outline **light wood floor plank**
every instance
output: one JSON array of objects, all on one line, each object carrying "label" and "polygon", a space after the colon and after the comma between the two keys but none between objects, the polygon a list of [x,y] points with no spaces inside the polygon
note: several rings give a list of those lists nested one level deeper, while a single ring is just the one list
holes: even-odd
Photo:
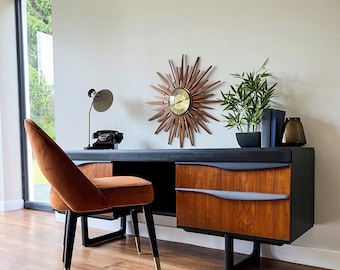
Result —
[{"label": "light wood floor plank", "polygon": [[[55,221],[54,214],[52,213],[30,210],[17,210],[19,211],[0,212],[0,269],[21,270],[63,270],[63,265],[61,259],[61,245],[63,237],[63,223]],[[153,270],[154,268],[151,251],[148,239],[142,238],[142,254],[137,256],[132,236],[125,239],[104,244],[94,247],[82,247],[81,242],[80,227],[78,226],[74,249],[72,264],[72,269],[83,270],[95,270],[99,269],[112,270]],[[198,247],[190,245],[162,241],[158,241],[162,270],[224,270],[224,252],[222,251]],[[254,267],[249,267],[244,270],[270,270],[274,269],[297,270],[317,270],[322,269],[264,259],[261,259],[260,266]],[[235,260],[237,260],[241,257],[238,255]]]}]

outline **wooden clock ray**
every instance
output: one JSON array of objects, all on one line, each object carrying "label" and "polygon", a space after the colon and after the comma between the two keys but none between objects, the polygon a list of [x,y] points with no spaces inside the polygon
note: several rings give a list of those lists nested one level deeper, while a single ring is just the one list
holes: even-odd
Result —
[{"label": "wooden clock ray", "polygon": [[169,133],[168,140],[168,144],[172,143],[174,137],[180,138],[179,139],[181,149],[184,143],[184,139],[189,138],[191,145],[194,145],[194,133],[198,133],[201,128],[210,134],[212,134],[206,124],[209,118],[219,122],[219,120],[205,111],[213,108],[206,104],[217,102],[219,101],[213,98],[214,94],[210,91],[220,83],[220,81],[209,82],[207,78],[212,65],[202,72],[199,68],[199,56],[192,67],[186,64],[186,57],[182,54],[181,65],[177,66],[169,59],[169,63],[171,74],[165,74],[157,73],[162,83],[155,86],[151,84],[151,88],[161,95],[156,96],[157,101],[145,102],[148,104],[158,106],[154,109],[156,112],[148,121],[156,120],[160,123],[155,132],[157,134],[162,130]]}]

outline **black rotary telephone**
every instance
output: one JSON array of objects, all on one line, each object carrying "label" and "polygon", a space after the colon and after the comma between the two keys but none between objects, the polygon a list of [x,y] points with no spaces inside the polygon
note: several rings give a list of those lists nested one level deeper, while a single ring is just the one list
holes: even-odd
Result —
[{"label": "black rotary telephone", "polygon": [[94,133],[93,134],[92,138],[98,140],[94,143],[93,144],[92,149],[118,149],[117,144],[119,144],[123,139],[123,133],[113,130],[99,130]]}]

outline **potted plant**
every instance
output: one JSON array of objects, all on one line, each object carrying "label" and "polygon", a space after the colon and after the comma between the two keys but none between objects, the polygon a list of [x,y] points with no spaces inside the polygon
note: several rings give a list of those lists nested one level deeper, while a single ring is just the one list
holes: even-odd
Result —
[{"label": "potted plant", "polygon": [[[269,84],[267,79],[273,75],[267,71],[266,67],[269,62],[269,57],[257,71],[230,74],[235,78],[240,80],[241,82],[230,86],[231,88],[229,92],[225,93],[221,91],[222,99],[220,99],[221,105],[227,113],[222,116],[225,118],[226,123],[225,127],[229,129],[235,127],[239,131],[236,135],[238,141],[241,147],[254,146],[260,146],[261,141],[260,130],[262,115],[264,110],[270,107],[271,98],[273,97],[277,83]],[[254,143],[244,145],[241,140],[243,136],[250,137],[254,137]]]}]

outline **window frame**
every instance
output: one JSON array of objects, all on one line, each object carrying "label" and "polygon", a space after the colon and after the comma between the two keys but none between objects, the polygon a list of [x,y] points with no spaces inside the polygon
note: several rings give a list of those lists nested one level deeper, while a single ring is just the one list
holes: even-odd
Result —
[{"label": "window frame", "polygon": [[22,191],[24,203],[24,208],[45,211],[53,211],[53,210],[49,203],[38,202],[29,200],[29,177],[28,170],[29,172],[28,163],[28,143],[26,133],[23,125],[24,121],[27,117],[26,110],[26,85],[25,58],[24,44],[23,13],[24,12],[23,7],[23,0],[15,0],[15,14],[16,26],[17,60],[18,79],[19,113],[20,144],[21,156],[22,187]]}]

